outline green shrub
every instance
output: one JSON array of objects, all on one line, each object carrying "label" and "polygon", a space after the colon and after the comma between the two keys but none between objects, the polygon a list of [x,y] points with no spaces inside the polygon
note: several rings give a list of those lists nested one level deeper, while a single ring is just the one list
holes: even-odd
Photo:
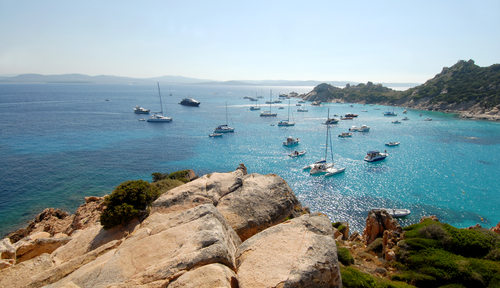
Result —
[{"label": "green shrub", "polygon": [[377,253],[382,253],[383,249],[383,238],[377,238],[370,244],[369,244],[365,250],[366,251],[371,251]]},{"label": "green shrub", "polygon": [[347,248],[342,247],[337,249],[338,260],[344,265],[347,266],[354,264],[354,259]]},{"label": "green shrub", "polygon": [[168,191],[169,190],[174,188],[185,184],[184,182],[174,179],[164,179],[159,181],[151,183],[151,186],[159,190],[160,191],[160,195]]},{"label": "green shrub", "polygon": [[342,284],[344,288],[413,288],[415,287],[403,282],[396,281],[392,281],[385,279],[371,276],[371,275],[362,272],[352,267],[341,267],[340,270],[341,272]]},{"label": "green shrub", "polygon": [[438,240],[421,238],[409,238],[404,240],[405,243],[410,246],[412,250],[421,250],[433,247],[441,247],[441,243]]},{"label": "green shrub", "polygon": [[177,171],[169,174],[171,175],[167,176],[170,178],[168,179],[175,179],[181,181],[185,183],[189,182],[188,176],[189,172],[189,170],[180,170],[182,171]]},{"label": "green shrub", "polygon": [[147,181],[139,180],[131,181],[122,182],[110,195],[106,196],[103,203],[106,207],[100,217],[101,224],[105,230],[109,229],[128,222],[137,217],[147,215],[147,209],[155,199],[159,197],[159,192],[157,188],[150,185]]}]

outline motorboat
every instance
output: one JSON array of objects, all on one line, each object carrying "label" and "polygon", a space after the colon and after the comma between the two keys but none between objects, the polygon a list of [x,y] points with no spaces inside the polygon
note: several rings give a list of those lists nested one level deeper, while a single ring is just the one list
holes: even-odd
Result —
[{"label": "motorboat", "polygon": [[399,124],[403,123],[397,120],[393,120],[395,121],[391,121],[391,123],[395,124]]},{"label": "motorboat", "polygon": [[407,112],[407,110],[405,110],[401,113],[406,114]]},{"label": "motorboat", "polygon": [[283,106],[279,106],[278,109],[284,109],[284,107]]},{"label": "motorboat", "polygon": [[364,160],[368,162],[372,162],[379,161],[384,159],[389,155],[386,153],[382,153],[378,151],[374,151],[368,151],[366,157],[365,155]]},{"label": "motorboat", "polygon": [[161,109],[160,112],[157,112],[153,115],[148,118],[150,119],[147,119],[147,122],[170,122],[172,121],[172,117],[168,117],[163,115],[163,111],[161,94],[160,91],[159,82],[157,82],[159,95],[160,101],[160,105]]},{"label": "motorboat", "polygon": [[396,218],[404,217],[410,214],[411,213],[409,209],[405,209],[389,208],[374,208],[371,210],[386,210],[389,215]]},{"label": "motorboat", "polygon": [[249,101],[258,101],[258,99],[251,97],[247,99],[251,100]]},{"label": "motorboat", "polygon": [[290,136],[285,139],[287,140],[283,142],[283,145],[286,146],[292,146],[298,144],[299,144],[299,138],[294,138]]},{"label": "motorboat", "polygon": [[229,126],[228,125],[228,114],[227,101],[226,103],[226,124],[220,125],[215,128],[214,133],[225,133],[234,132],[234,128]]},{"label": "motorboat", "polygon": [[250,110],[255,111],[256,110],[260,110],[260,107],[258,106],[252,106],[251,105]]},{"label": "motorboat", "polygon": [[305,154],[306,154],[306,153],[305,149],[304,151],[298,151],[296,150],[294,151],[287,155],[291,157],[292,157],[292,158],[301,156]]},{"label": "motorboat", "polygon": [[404,117],[404,118],[401,119],[404,120],[406,121],[410,119],[408,117]]},{"label": "motorboat", "polygon": [[296,106],[302,106],[302,104],[298,103],[296,103]]},{"label": "motorboat", "polygon": [[425,119],[423,120],[425,121],[432,121],[432,118],[427,118]]},{"label": "motorboat", "polygon": [[308,109],[303,108],[299,108],[298,107],[297,112],[308,112]]},{"label": "motorboat", "polygon": [[349,132],[342,132],[342,133],[337,136],[340,137],[344,137],[342,138],[348,137],[352,137],[353,133]]},{"label": "motorboat", "polygon": [[313,106],[320,106],[321,105],[321,101],[317,100],[319,101],[315,101],[310,104]]},{"label": "motorboat", "polygon": [[218,133],[214,132],[214,133],[208,135],[208,136],[213,138],[218,137],[222,137],[223,133]]},{"label": "motorboat", "polygon": [[305,103],[307,102],[303,100],[299,100],[298,103]]},{"label": "motorboat", "polygon": [[134,109],[134,113],[139,114],[149,114],[150,112],[150,110],[148,109],[146,109],[137,105],[136,106]]},{"label": "motorboat", "polygon": [[401,143],[399,142],[389,142],[384,144],[386,145],[384,146],[397,146]]},{"label": "motorboat", "polygon": [[179,104],[186,106],[193,106],[198,107],[200,104],[200,102],[190,97],[189,97],[182,99],[182,100]]},{"label": "motorboat", "polygon": [[370,127],[366,125],[362,125],[362,126],[358,128],[358,132],[369,132],[370,128]]},{"label": "motorboat", "polygon": [[339,121],[339,119],[335,118],[327,118],[327,120],[323,123],[326,125],[337,124]]},{"label": "motorboat", "polygon": [[146,119],[144,118],[142,118],[137,121],[146,121]]},{"label": "motorboat", "polygon": [[348,113],[344,115],[346,116],[344,117],[354,117],[352,118],[357,117],[358,117],[358,114]]},{"label": "motorboat", "polygon": [[340,120],[351,120],[354,118],[352,117],[340,117]]},{"label": "motorboat", "polygon": [[374,110],[380,110],[380,108],[374,108]]},{"label": "motorboat", "polygon": [[366,110],[361,110],[361,112],[369,112]]}]

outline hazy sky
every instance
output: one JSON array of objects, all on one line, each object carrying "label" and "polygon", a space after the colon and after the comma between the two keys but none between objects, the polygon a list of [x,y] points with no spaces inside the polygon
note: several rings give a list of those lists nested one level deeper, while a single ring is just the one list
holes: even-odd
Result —
[{"label": "hazy sky", "polygon": [[0,75],[29,73],[50,74],[80,73],[90,75],[111,75],[144,78],[169,75],[218,80],[344,80],[362,82],[423,82],[460,60],[473,59],[479,67],[500,63],[500,0],[464,1],[312,1],[191,1],[187,0],[165,1],[106,1],[0,0]]}]

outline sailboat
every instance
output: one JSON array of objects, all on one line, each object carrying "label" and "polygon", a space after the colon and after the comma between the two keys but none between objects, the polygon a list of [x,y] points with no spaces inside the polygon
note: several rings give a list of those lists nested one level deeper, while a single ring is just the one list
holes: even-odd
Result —
[{"label": "sailboat", "polygon": [[[311,175],[325,175],[325,177],[330,176],[344,172],[346,168],[336,168],[334,167],[333,158],[333,151],[331,152],[332,156],[332,163],[326,163],[326,162],[328,151],[329,131],[329,125],[326,125],[327,129],[326,137],[325,158],[325,162],[323,163],[315,164],[311,167],[310,174]],[[328,113],[329,115],[329,111],[328,109]]]},{"label": "sailboat", "polygon": [[263,117],[276,117],[277,115],[277,113],[272,113],[271,108],[271,104],[275,102],[272,102],[272,89],[270,92],[270,101],[265,102],[268,103],[269,103],[270,109],[269,107],[269,111],[264,111],[260,113],[260,116]]},{"label": "sailboat", "polygon": [[172,121],[172,117],[169,117],[163,116],[163,112],[162,101],[159,84],[159,82],[157,82],[159,95],[160,101],[160,105],[161,109],[160,112],[155,112],[155,114],[154,114],[147,119],[147,122],[170,122]]},{"label": "sailboat", "polygon": [[295,124],[295,122],[291,122],[289,121],[290,107],[290,101],[289,99],[288,112],[288,116],[286,120],[283,120],[279,121],[278,126],[294,126]]},{"label": "sailboat", "polygon": [[227,100],[226,103],[226,124],[220,125],[219,126],[215,128],[214,133],[223,133],[234,132],[234,128],[228,126],[228,115],[227,104]]}]

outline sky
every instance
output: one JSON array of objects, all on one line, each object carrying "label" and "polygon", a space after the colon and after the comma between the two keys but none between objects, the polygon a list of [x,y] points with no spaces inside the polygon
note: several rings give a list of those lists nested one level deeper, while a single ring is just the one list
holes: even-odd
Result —
[{"label": "sky", "polygon": [[186,0],[140,1],[88,0],[84,1],[50,0],[0,0],[0,75],[13,75],[31,73],[50,75],[77,73],[89,75],[110,75],[140,78],[146,78],[170,75],[222,81],[237,80],[301,80],[373,82],[401,82],[422,83],[459,61],[472,59],[481,67],[500,63],[500,0],[464,1],[333,1],[258,0],[252,1],[194,1]]}]

